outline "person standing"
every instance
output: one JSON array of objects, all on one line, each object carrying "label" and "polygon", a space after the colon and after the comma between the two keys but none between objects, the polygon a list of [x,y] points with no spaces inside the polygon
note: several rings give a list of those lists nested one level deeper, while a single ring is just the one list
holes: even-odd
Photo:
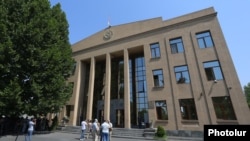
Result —
[{"label": "person standing", "polygon": [[84,139],[86,129],[87,123],[86,121],[82,121],[81,124],[81,133],[80,140],[83,141]]},{"label": "person standing", "polygon": [[102,124],[101,126],[102,130],[102,140],[105,141],[109,141],[109,135],[110,125],[107,120],[103,123]]},{"label": "person standing", "polygon": [[100,126],[100,128],[99,137],[100,141],[104,141],[102,139],[102,126]]},{"label": "person standing", "polygon": [[0,116],[0,136],[4,135],[5,133],[5,126],[6,122],[5,115],[2,115],[2,119]]},{"label": "person standing", "polygon": [[86,139],[88,139],[90,134],[92,134],[92,120],[89,120],[88,118],[87,123],[87,129],[88,131]]},{"label": "person standing", "polygon": [[27,131],[29,123],[28,117],[24,118],[24,116],[21,123],[22,123],[22,133],[25,134],[27,133]]},{"label": "person standing", "polygon": [[93,141],[97,141],[98,140],[99,128],[99,124],[97,119],[95,119],[92,125],[92,131]]},{"label": "person standing", "polygon": [[28,124],[28,131],[25,137],[25,141],[31,141],[32,136],[34,129],[34,125],[36,124],[36,120],[33,118],[31,118]]}]

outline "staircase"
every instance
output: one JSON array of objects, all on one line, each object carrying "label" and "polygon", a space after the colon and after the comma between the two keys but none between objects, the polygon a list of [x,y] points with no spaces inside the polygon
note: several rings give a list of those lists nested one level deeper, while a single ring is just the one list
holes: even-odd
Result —
[{"label": "staircase", "polygon": [[144,138],[144,130],[142,129],[132,129],[118,128],[114,128],[112,131],[112,135],[113,137],[117,137],[132,138]]},{"label": "staircase", "polygon": [[[112,137],[121,138],[127,138],[140,139],[151,140],[155,140],[154,137],[156,130],[157,129],[151,128],[141,129],[137,129],[131,128],[133,129],[117,128],[113,128],[112,133]],[[178,130],[174,130],[172,131],[166,131],[168,138],[169,141],[203,141],[203,132],[199,131],[192,131]],[[57,132],[63,132],[67,133],[78,134],[80,135],[81,131],[81,127],[79,126],[60,126],[57,128]],[[92,138],[92,136],[90,133],[86,132],[86,137]]]},{"label": "staircase", "polygon": [[[144,129],[133,129],[117,128],[113,128],[112,133],[112,137],[116,137],[133,138],[148,138],[152,136],[150,136],[144,137],[145,133]],[[80,134],[81,130],[81,127],[79,126],[60,126],[57,128],[57,132],[71,133],[74,134]],[[86,132],[85,134],[87,135],[90,134]],[[91,136],[92,135],[88,136],[91,137]]]}]

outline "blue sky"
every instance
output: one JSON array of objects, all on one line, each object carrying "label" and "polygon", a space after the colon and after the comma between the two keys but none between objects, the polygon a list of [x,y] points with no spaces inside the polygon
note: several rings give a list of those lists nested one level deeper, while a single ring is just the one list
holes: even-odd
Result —
[{"label": "blue sky", "polygon": [[52,6],[53,5],[60,2],[62,9],[66,14],[69,25],[69,35],[70,43],[73,44],[107,27],[108,22],[109,20],[111,25],[118,25],[143,20],[159,17],[161,17],[166,20],[211,7],[213,7],[218,14],[217,16],[219,21],[231,55],[242,87],[246,85],[250,82],[250,45],[248,44],[250,39],[249,32],[250,34],[250,0],[50,0]]}]

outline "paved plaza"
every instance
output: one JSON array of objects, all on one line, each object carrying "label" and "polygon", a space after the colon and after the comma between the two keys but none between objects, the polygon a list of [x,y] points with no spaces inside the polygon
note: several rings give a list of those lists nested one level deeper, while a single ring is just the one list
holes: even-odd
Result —
[{"label": "paved plaza", "polygon": [[[80,134],[65,133],[59,132],[53,132],[55,133],[43,134],[36,134],[32,136],[32,141],[77,141],[77,140],[79,141]],[[25,141],[25,136],[23,135],[18,136],[18,137],[14,135],[8,135],[6,136],[0,136],[0,141]],[[157,140],[142,138],[136,138],[112,137],[112,139],[111,141],[147,141],[155,141]],[[203,139],[199,138],[192,138],[174,137],[169,137],[167,141],[203,141]],[[90,139],[85,139],[85,141],[92,141],[92,138],[88,138]]]},{"label": "paved plaza", "polygon": [[[54,132],[56,133],[44,134],[36,134],[32,136],[32,141],[77,141],[77,140],[79,141],[80,133],[79,135],[75,134],[66,133]],[[0,137],[0,141],[21,141],[25,141],[25,139],[24,135],[22,135],[18,136],[17,140],[16,139],[17,136],[10,135],[6,136]],[[112,141],[145,141],[145,139],[137,139],[121,138],[112,138]],[[85,139],[85,141],[92,141],[92,138],[88,138],[90,139]]]}]

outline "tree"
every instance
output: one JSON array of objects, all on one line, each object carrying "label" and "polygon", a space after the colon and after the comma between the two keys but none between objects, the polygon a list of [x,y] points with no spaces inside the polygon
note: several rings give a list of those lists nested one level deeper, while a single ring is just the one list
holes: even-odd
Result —
[{"label": "tree", "polygon": [[66,83],[73,70],[74,62],[72,58],[72,52],[68,37],[68,25],[65,13],[61,9],[60,3],[53,6],[51,6],[49,0],[0,0],[0,78],[0,114],[17,116],[24,113],[31,115],[53,113],[58,112],[63,105],[68,101],[72,93],[72,85]]},{"label": "tree", "polygon": [[245,86],[244,87],[244,92],[246,96],[247,102],[247,103],[250,109],[250,83],[249,83]]}]

